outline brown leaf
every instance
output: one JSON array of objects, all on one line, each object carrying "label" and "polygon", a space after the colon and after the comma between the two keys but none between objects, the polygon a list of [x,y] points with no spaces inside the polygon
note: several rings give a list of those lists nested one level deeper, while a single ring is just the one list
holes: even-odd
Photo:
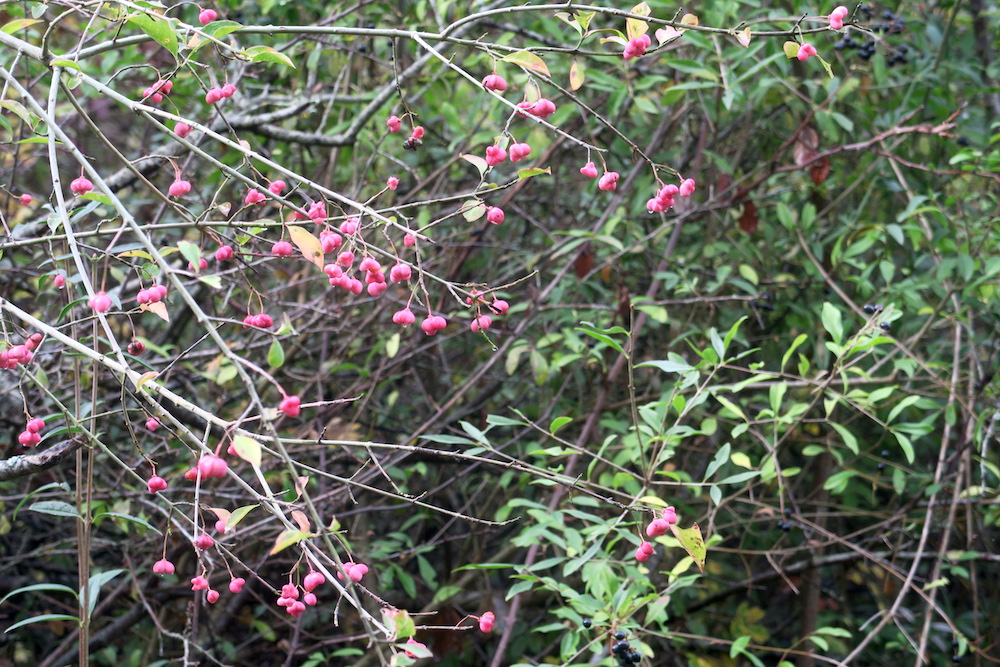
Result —
[{"label": "brown leaf", "polygon": [[593,269],[594,263],[594,253],[592,248],[590,242],[585,242],[581,247],[580,251],[573,263],[574,270],[579,279],[583,279]]},{"label": "brown leaf", "polygon": [[744,203],[744,209],[739,221],[740,229],[748,233],[752,233],[756,230],[759,220],[756,206],[750,201]]},{"label": "brown leaf", "polygon": [[830,169],[830,162],[828,158],[825,157],[812,163],[809,168],[810,176],[815,185],[819,185],[823,183],[829,175]]},{"label": "brown leaf", "polygon": [[793,149],[793,154],[796,166],[803,167],[814,159],[818,150],[818,136],[815,130],[809,127],[803,127],[796,137]]}]

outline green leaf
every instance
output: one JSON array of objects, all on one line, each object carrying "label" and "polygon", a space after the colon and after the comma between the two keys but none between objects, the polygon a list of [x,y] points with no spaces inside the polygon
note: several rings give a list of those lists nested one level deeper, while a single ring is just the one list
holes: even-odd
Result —
[{"label": "green leaf", "polygon": [[24,626],[35,623],[59,620],[70,620],[79,624],[79,618],[73,615],[59,614],[45,614],[37,616],[15,623],[4,630],[5,634]]},{"label": "green leaf", "polygon": [[125,19],[134,24],[147,34],[151,39],[165,48],[176,58],[178,55],[178,42],[177,35],[171,22],[161,18],[155,18],[149,14],[144,13],[140,13],[128,17]]},{"label": "green leaf", "polygon": [[12,591],[0,599],[0,606],[10,598],[16,595],[28,592],[39,591],[52,591],[65,592],[74,596],[74,598],[78,598],[78,594],[76,590],[64,585],[48,583],[39,583],[21,587]]},{"label": "green leaf", "polygon": [[503,57],[501,60],[507,62],[526,68],[546,76],[550,76],[549,70],[542,59],[538,56],[526,50],[522,50]]},{"label": "green leaf", "polygon": [[721,466],[728,462],[730,457],[731,445],[727,442],[720,448],[711,462],[707,467],[703,481],[710,479]]},{"label": "green leaf", "polygon": [[447,585],[440,587],[433,597],[431,602],[431,606],[447,601],[466,590],[463,587],[455,585]]},{"label": "green leaf", "polygon": [[282,345],[278,339],[274,339],[269,347],[267,358],[271,368],[279,368],[284,365],[285,355]]},{"label": "green leaf", "polygon": [[652,361],[644,362],[635,365],[635,367],[653,367],[667,373],[683,373],[692,370],[694,367],[684,362],[680,362],[663,360],[656,360]]},{"label": "green leaf", "polygon": [[551,175],[551,167],[542,168],[536,167],[534,168],[527,168],[518,170],[517,174],[519,179],[523,180],[541,175]]},{"label": "green leaf", "polygon": [[0,32],[12,35],[16,32],[42,22],[42,21],[34,19],[20,18],[9,22],[0,28]]},{"label": "green leaf", "polygon": [[312,537],[311,533],[296,529],[286,529],[277,537],[269,555],[274,555],[295,544],[305,539]]},{"label": "green leaf", "polygon": [[125,520],[142,526],[160,535],[163,535],[161,531],[148,522],[138,517],[131,515],[122,513],[110,512],[103,512],[94,515],[93,520],[95,521],[100,518],[108,517]]},{"label": "green leaf", "polygon": [[240,507],[232,512],[226,522],[226,531],[228,532],[237,526],[249,513],[251,511],[259,506],[258,504],[253,504]]},{"label": "green leaf", "polygon": [[574,329],[598,340],[608,345],[623,355],[626,355],[624,348],[615,340],[610,335],[629,334],[626,330],[618,326],[605,329],[600,329],[589,322],[581,322],[581,326]]},{"label": "green leaf", "polygon": [[92,575],[89,579],[88,592],[89,599],[88,602],[88,617],[92,616],[99,598],[100,589],[106,584],[122,573],[126,571],[125,569],[114,569]]},{"label": "green leaf", "polygon": [[200,267],[201,251],[198,245],[191,242],[182,240],[178,242],[177,246],[182,255],[194,268],[193,270],[197,273],[200,271]]},{"label": "green leaf", "polygon": [[856,455],[859,453],[859,449],[857,440],[853,434],[844,426],[831,420],[829,423],[840,435],[845,445]]},{"label": "green leaf", "polygon": [[840,310],[828,302],[824,302],[822,307],[821,320],[825,330],[829,333],[834,342],[839,345],[843,342],[843,327]]},{"label": "green leaf", "polygon": [[387,627],[393,628],[395,637],[403,639],[411,637],[415,634],[415,626],[414,622],[406,610],[402,610],[390,607],[386,607],[382,609],[383,620]]},{"label": "green leaf", "polygon": [[734,658],[744,652],[745,648],[751,642],[751,636],[747,635],[743,635],[736,639],[731,646],[729,654],[730,658]]},{"label": "green leaf", "polygon": [[64,501],[52,500],[54,501],[39,501],[27,507],[28,510],[50,515],[64,517],[80,518],[79,512],[74,506]]},{"label": "green leaf", "polygon": [[915,453],[912,445],[908,437],[907,437],[898,431],[893,431],[893,435],[896,437],[897,441],[905,456],[908,463],[913,464]]},{"label": "green leaf", "polygon": [[71,69],[79,71],[83,71],[81,67],[77,62],[71,60],[65,59],[56,59],[50,62],[50,67],[58,67],[66,69]]},{"label": "green leaf", "polygon": [[272,47],[263,45],[246,48],[242,53],[252,62],[273,62],[285,65],[295,69],[294,63],[288,56]]},{"label": "green leaf", "polygon": [[572,417],[562,416],[553,420],[550,425],[549,432],[553,435],[564,426],[572,421]]},{"label": "green leaf", "polygon": [[232,439],[232,444],[235,451],[240,458],[250,463],[255,467],[259,467],[261,463],[261,446],[257,441],[245,435],[237,433]]}]

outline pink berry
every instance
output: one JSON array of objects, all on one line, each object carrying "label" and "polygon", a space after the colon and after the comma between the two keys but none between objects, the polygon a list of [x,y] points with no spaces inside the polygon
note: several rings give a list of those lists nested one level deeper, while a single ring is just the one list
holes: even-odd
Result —
[{"label": "pink berry", "polygon": [[299,416],[301,410],[300,405],[300,396],[287,396],[279,403],[279,410],[287,415],[291,417],[295,417]]},{"label": "pink berry", "polygon": [[627,60],[640,57],[645,54],[651,43],[650,37],[646,34],[629,40],[624,49],[623,58]]},{"label": "pink berry", "polygon": [[669,524],[675,524],[679,521],[674,506],[669,506],[662,511],[662,519]]},{"label": "pink berry", "polygon": [[41,441],[41,437],[38,433],[25,430],[18,435],[18,442],[25,447],[30,447]]},{"label": "pink berry", "polygon": [[269,190],[272,194],[279,195],[283,192],[286,187],[285,181],[281,180],[275,180],[270,183],[268,187]]},{"label": "pink berry", "polygon": [[282,597],[292,600],[298,599],[299,595],[298,587],[291,583],[282,585]]},{"label": "pink berry", "polygon": [[394,313],[392,317],[392,321],[397,324],[404,326],[412,324],[415,320],[415,316],[409,308],[405,308]]},{"label": "pink berry", "polygon": [[88,300],[88,306],[99,313],[104,313],[108,311],[112,304],[111,298],[107,296],[105,292],[101,291],[94,295],[95,296]]},{"label": "pink berry", "polygon": [[217,88],[212,88],[206,93],[205,100],[208,105],[213,105],[222,99],[223,99],[222,91]]},{"label": "pink berry", "polygon": [[657,537],[665,534],[669,529],[669,523],[661,518],[656,518],[646,527],[646,535],[651,538]]},{"label": "pink berry", "polygon": [[272,327],[274,323],[273,318],[269,315],[265,313],[260,313],[254,317],[253,325],[259,328],[266,329]]},{"label": "pink berry", "polygon": [[204,550],[210,549],[215,543],[214,539],[206,533],[204,533],[196,539],[195,544],[199,549]]},{"label": "pink berry", "polygon": [[327,581],[322,573],[313,571],[306,575],[303,581],[303,588],[308,592],[310,592]]},{"label": "pink berry", "polygon": [[238,577],[231,580],[229,584],[229,590],[234,594],[240,593],[242,589],[245,584],[245,579],[241,577]]},{"label": "pink berry", "polygon": [[208,24],[217,19],[217,12],[211,9],[204,9],[200,11],[198,18],[200,24],[204,26]]},{"label": "pink berry", "polygon": [[649,541],[645,541],[640,544],[639,550],[649,555],[653,555],[655,548],[652,543],[648,542]]},{"label": "pink berry", "polygon": [[45,428],[45,421],[39,418],[34,418],[27,421],[26,426],[26,430],[36,434]]},{"label": "pink berry", "polygon": [[406,264],[396,263],[390,270],[390,280],[394,283],[402,282],[410,279],[411,275],[412,275],[410,266]]},{"label": "pink berry", "polygon": [[695,190],[696,184],[695,180],[690,178],[683,180],[678,189],[680,196],[685,197],[689,197],[693,194]]},{"label": "pink berry", "polygon": [[207,580],[204,576],[199,575],[191,579],[192,591],[206,590],[209,589],[209,584]]},{"label": "pink berry", "polygon": [[470,326],[471,331],[474,333],[488,329],[492,324],[492,320],[490,316],[486,315],[482,315],[473,320]]},{"label": "pink berry", "polygon": [[650,555],[641,549],[641,548],[636,550],[635,557],[638,562],[645,562],[649,559]]},{"label": "pink berry", "polygon": [[509,305],[507,301],[499,299],[494,300],[490,307],[495,313],[502,315],[506,314],[509,308]]},{"label": "pink berry", "polygon": [[407,233],[404,237],[404,245],[407,247],[413,247],[416,243],[416,237],[412,234]]},{"label": "pink berry", "polygon": [[258,205],[263,204],[265,200],[265,196],[256,189],[251,188],[245,197],[244,202],[245,205]]},{"label": "pink berry", "polygon": [[359,265],[359,270],[363,271],[372,272],[379,271],[381,268],[379,262],[372,257],[368,256],[363,259]]},{"label": "pink berry", "polygon": [[410,138],[413,140],[421,140],[425,135],[425,129],[421,126],[415,126],[412,131]]},{"label": "pink berry", "polygon": [[220,262],[230,260],[234,255],[234,251],[232,247],[228,245],[223,245],[218,248],[215,253],[215,259]]},{"label": "pink berry", "polygon": [[485,633],[490,633],[494,626],[495,620],[495,616],[493,612],[487,611],[479,618],[479,626],[481,631]]},{"label": "pink berry", "polygon": [[292,255],[294,251],[294,248],[290,242],[284,241],[274,243],[271,250],[273,254],[279,257],[288,257]]},{"label": "pink berry", "polygon": [[169,188],[169,194],[173,197],[181,197],[189,193],[191,189],[190,181],[178,179],[173,182]]},{"label": "pink berry", "polygon": [[70,185],[70,190],[77,196],[90,192],[93,188],[93,184],[90,180],[83,176],[82,176],[73,180]]},{"label": "pink berry", "polygon": [[26,194],[21,194],[18,198],[21,204],[25,206],[29,206],[33,201],[33,197],[29,194],[25,193]]},{"label": "pink berry", "polygon": [[354,253],[350,251],[344,251],[339,254],[337,262],[346,268],[352,265],[355,257]]},{"label": "pink berry", "polygon": [[501,208],[489,206],[487,209],[486,218],[489,223],[499,225],[504,221],[505,217],[504,211]]},{"label": "pink berry", "polygon": [[583,167],[579,170],[581,174],[589,178],[597,178],[598,172],[594,162],[590,161]]},{"label": "pink berry", "polygon": [[349,236],[354,234],[357,232],[360,222],[359,218],[353,217],[348,217],[340,226],[340,230],[344,235]]},{"label": "pink berry", "polygon": [[236,91],[236,86],[231,83],[225,83],[220,91],[223,98],[230,98]]},{"label": "pink berry", "polygon": [[203,258],[199,258],[198,269],[195,269],[195,265],[189,262],[188,265],[189,270],[198,271],[206,269],[208,265],[207,259]]},{"label": "pink berry", "polygon": [[316,595],[310,592],[303,595],[303,599],[302,601],[305,605],[310,606],[315,606],[318,600]]},{"label": "pink berry", "polygon": [[227,533],[227,526],[225,521],[220,519],[215,522],[215,528],[218,533],[223,534]]},{"label": "pink berry", "polygon": [[485,160],[489,166],[494,166],[504,161],[507,157],[507,152],[502,148],[496,145],[487,147]]},{"label": "pink berry", "polygon": [[321,200],[312,203],[307,210],[307,217],[317,223],[319,223],[327,217],[325,202]]},{"label": "pink berry", "polygon": [[286,607],[287,612],[294,617],[299,617],[306,609],[306,605],[300,601],[296,601]]},{"label": "pink berry", "polygon": [[200,457],[196,472],[200,474],[203,479],[210,478],[220,478],[225,477],[228,469],[228,464],[221,458],[213,454],[205,454]]},{"label": "pink berry", "polygon": [[193,128],[187,124],[182,122],[178,122],[174,127],[174,133],[181,138],[186,138]]},{"label": "pink berry", "polygon": [[396,176],[392,176],[387,179],[386,184],[389,190],[395,191],[399,184],[399,180]]},{"label": "pink berry", "polygon": [[209,589],[206,594],[206,599],[208,603],[213,604],[218,601],[220,597],[220,593],[216,590],[212,589]]},{"label": "pink berry", "polygon": [[446,320],[441,316],[436,316],[430,315],[422,321],[421,326],[422,330],[428,335],[434,335],[439,331],[444,329],[447,325]]},{"label": "pink berry", "polygon": [[152,432],[157,430],[159,428],[160,424],[157,419],[151,417],[146,420],[145,425],[147,429]]},{"label": "pink berry", "polygon": [[161,477],[153,475],[147,482],[149,493],[154,493],[165,490],[168,486],[166,480]]},{"label": "pink berry", "polygon": [[337,233],[330,230],[325,230],[320,233],[319,239],[324,253],[331,253],[341,246],[343,241],[342,237]]},{"label": "pink berry", "polygon": [[488,75],[482,80],[482,84],[486,89],[501,92],[505,91],[507,87],[507,83],[503,77],[495,73]]},{"label": "pink berry", "polygon": [[175,568],[172,562],[164,558],[153,564],[153,572],[156,574],[165,575],[174,574]]},{"label": "pink berry", "polygon": [[388,128],[391,133],[398,133],[401,128],[401,120],[397,116],[393,115],[386,120],[386,124]]},{"label": "pink berry", "polygon": [[813,56],[817,54],[815,47],[808,43],[803,43],[799,48],[797,55],[798,60],[804,61]]},{"label": "pink berry", "polygon": [[61,289],[65,287],[66,279],[63,274],[58,274],[53,278],[53,283],[57,289]]},{"label": "pink berry", "polygon": [[528,113],[540,118],[546,118],[555,113],[556,107],[553,102],[545,98],[539,98],[536,102],[527,109]]},{"label": "pink berry", "polygon": [[525,143],[515,143],[510,148],[509,154],[511,162],[517,162],[527,157],[531,152],[531,148],[529,144]]},{"label": "pink berry", "polygon": [[599,189],[606,191],[615,191],[620,175],[616,172],[605,172],[599,180],[598,185]]}]

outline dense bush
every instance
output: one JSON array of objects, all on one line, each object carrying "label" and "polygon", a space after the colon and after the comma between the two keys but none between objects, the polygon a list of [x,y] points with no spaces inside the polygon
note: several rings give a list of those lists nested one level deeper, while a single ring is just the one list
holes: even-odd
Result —
[{"label": "dense bush", "polygon": [[6,450],[0,464],[0,665],[493,665],[983,664],[996,661],[998,488],[996,382],[1000,276],[995,39],[996,3],[829,7],[715,2],[689,11],[655,1],[627,7],[493,2],[225,3],[208,10],[192,4],[19,2],[0,5],[4,200],[0,265]]}]

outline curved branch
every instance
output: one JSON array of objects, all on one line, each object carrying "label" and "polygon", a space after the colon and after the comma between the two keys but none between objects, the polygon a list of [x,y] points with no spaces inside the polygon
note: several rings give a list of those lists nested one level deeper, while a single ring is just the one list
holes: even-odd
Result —
[{"label": "curved branch", "polygon": [[74,452],[82,446],[82,440],[75,439],[61,442],[43,451],[33,454],[19,455],[0,461],[0,482],[7,481],[27,476],[55,467],[67,458]]}]

